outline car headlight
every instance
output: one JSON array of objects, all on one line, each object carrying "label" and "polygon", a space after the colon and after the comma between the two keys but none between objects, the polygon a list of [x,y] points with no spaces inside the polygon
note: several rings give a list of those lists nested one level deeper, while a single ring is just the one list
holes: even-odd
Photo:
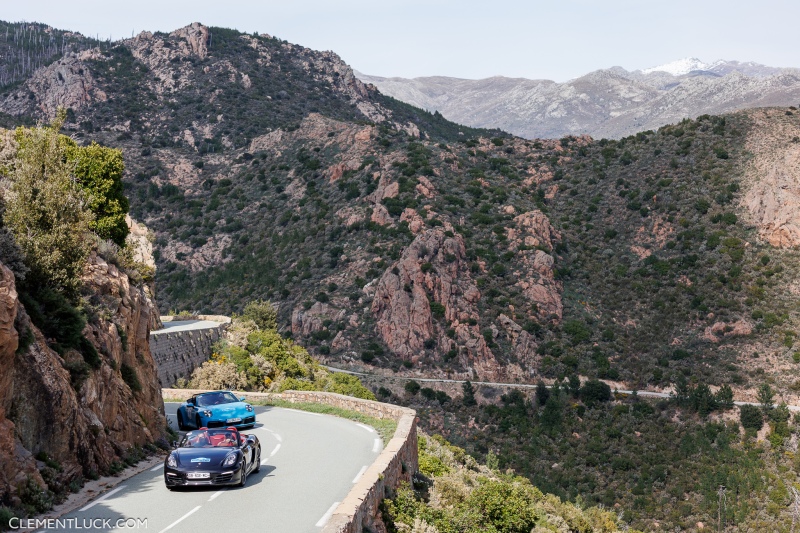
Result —
[{"label": "car headlight", "polygon": [[249,404],[248,403],[245,407],[245,408],[248,412],[252,412],[253,410],[253,406]]},{"label": "car headlight", "polygon": [[211,417],[213,413],[212,412],[211,410],[205,410],[202,412],[203,416],[207,417]]},{"label": "car headlight", "polygon": [[170,454],[168,457],[167,461],[167,465],[172,468],[177,468],[177,460],[175,454]]},{"label": "car headlight", "polygon": [[235,464],[237,459],[237,454],[235,453],[231,453],[226,456],[226,457],[223,463],[223,467],[227,467],[231,466]]}]

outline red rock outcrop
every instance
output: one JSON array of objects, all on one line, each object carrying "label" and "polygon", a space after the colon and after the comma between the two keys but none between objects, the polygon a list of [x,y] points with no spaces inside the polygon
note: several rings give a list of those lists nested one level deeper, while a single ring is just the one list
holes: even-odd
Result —
[{"label": "red rock outcrop", "polygon": [[[155,364],[149,349],[150,302],[143,289],[130,284],[128,276],[101,258],[92,254],[85,275],[85,294],[96,313],[84,330],[84,334],[101,355],[100,368],[90,370],[80,386],[73,387],[67,366],[83,363],[83,356],[71,349],[62,356],[51,349],[43,335],[31,322],[17,295],[13,275],[0,264],[0,362],[4,371],[0,377],[0,496],[13,504],[18,495],[18,487],[30,478],[44,487],[44,482],[36,470],[32,456],[42,452],[62,466],[57,481],[64,482],[96,472],[107,471],[114,462],[122,461],[132,447],[163,439],[166,423]],[[130,367],[136,375],[142,390],[133,391],[121,376],[122,365]],[[31,341],[18,349],[20,334]]]},{"label": "red rock outcrop", "polygon": [[538,369],[541,357],[537,353],[537,344],[534,336],[529,333],[513,320],[504,314],[500,314],[497,321],[511,340],[513,355],[517,359],[519,369],[514,373],[523,375],[526,371],[530,375],[531,370]]},{"label": "red rock outcrop", "polygon": [[[377,284],[371,310],[375,318],[377,332],[392,352],[406,360],[417,361],[424,350],[425,340],[435,340],[438,354],[457,349],[459,362],[464,368],[473,369],[478,376],[489,377],[499,375],[497,361],[476,326],[478,315],[476,304],[480,297],[480,292],[474,284],[467,268],[464,243],[461,236],[448,237],[442,228],[433,228],[420,233],[404,251],[399,260],[385,271]],[[441,318],[435,319],[431,307],[434,303],[438,314],[442,314]],[[449,328],[455,330],[452,339],[443,333]]]},{"label": "red rock outcrop", "polygon": [[[555,241],[560,239],[558,232],[551,226],[548,218],[540,211],[536,210],[516,216],[514,220],[516,227],[507,229],[509,248],[518,250],[517,255],[521,267],[514,272],[518,279],[517,286],[522,290],[525,297],[535,311],[532,317],[541,320],[561,320],[563,312],[563,304],[561,298],[562,287],[560,282],[555,280],[553,271],[554,261],[553,257],[543,249],[552,250]],[[533,250],[529,247],[539,247]]]},{"label": "red rock outcrop", "polygon": [[795,121],[785,120],[776,120],[776,115],[783,115],[783,110],[768,109],[749,112],[753,124],[748,134],[745,148],[755,156],[747,164],[744,183],[745,194],[742,199],[742,206],[751,222],[758,228],[760,238],[776,247],[790,248],[800,244],[800,144],[786,141],[800,136],[800,128]]},{"label": "red rock outcrop", "polygon": [[327,304],[320,302],[316,302],[309,308],[298,307],[293,310],[291,322],[292,332],[294,336],[308,336],[323,329],[323,323],[326,319],[331,320],[340,320],[344,318],[345,314],[344,310],[337,309]]}]

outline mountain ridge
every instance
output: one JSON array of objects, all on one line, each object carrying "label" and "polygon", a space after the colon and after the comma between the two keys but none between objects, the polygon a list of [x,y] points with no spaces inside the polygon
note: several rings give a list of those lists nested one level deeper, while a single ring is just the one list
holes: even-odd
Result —
[{"label": "mountain ridge", "polygon": [[705,69],[691,69],[677,76],[664,71],[670,64],[643,70],[628,71],[621,67],[597,70],[563,83],[548,80],[496,77],[474,80],[438,76],[419,78],[384,78],[355,72],[361,79],[378,87],[382,92],[421,108],[439,112],[456,122],[483,127],[496,127],[526,138],[558,138],[568,135],[588,134],[596,138],[619,138],[704,114],[720,114],[751,107],[794,105],[800,100],[800,76],[797,69],[769,67],[757,64],[722,60],[707,65],[698,60],[695,65]]}]

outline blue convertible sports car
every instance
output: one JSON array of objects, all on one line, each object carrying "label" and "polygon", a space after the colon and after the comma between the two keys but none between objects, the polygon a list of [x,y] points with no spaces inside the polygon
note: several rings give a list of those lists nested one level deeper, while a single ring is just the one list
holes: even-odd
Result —
[{"label": "blue convertible sports car", "polygon": [[179,430],[198,429],[202,427],[209,428],[216,428],[232,426],[238,428],[251,427],[255,426],[255,413],[252,405],[244,402],[244,398],[237,398],[231,391],[215,391],[198,394],[193,396],[179,407],[177,413],[177,422]]}]

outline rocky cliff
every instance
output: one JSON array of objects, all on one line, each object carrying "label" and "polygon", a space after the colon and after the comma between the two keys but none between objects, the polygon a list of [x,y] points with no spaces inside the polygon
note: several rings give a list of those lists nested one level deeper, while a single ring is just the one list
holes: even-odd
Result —
[{"label": "rocky cliff", "polygon": [[782,109],[751,110],[748,114],[752,122],[752,128],[747,134],[746,147],[754,157],[747,162],[744,184],[746,191],[742,199],[742,205],[748,217],[757,228],[762,239],[776,247],[792,248],[800,244],[800,124]]},{"label": "rocky cliff", "polygon": [[[144,446],[164,439],[166,423],[156,369],[148,344],[151,304],[142,288],[132,285],[127,275],[94,253],[90,259],[84,278],[86,299],[89,303],[90,315],[84,334],[100,355],[101,363],[97,369],[86,367],[81,354],[72,350],[60,355],[50,348],[44,336],[31,322],[18,296],[13,273],[0,264],[0,355],[3,371],[0,375],[0,425],[3,429],[0,450],[0,497],[5,505],[19,506],[28,493],[28,480],[54,492],[62,492],[67,484],[114,470]],[[38,472],[47,470],[46,482]]]}]

